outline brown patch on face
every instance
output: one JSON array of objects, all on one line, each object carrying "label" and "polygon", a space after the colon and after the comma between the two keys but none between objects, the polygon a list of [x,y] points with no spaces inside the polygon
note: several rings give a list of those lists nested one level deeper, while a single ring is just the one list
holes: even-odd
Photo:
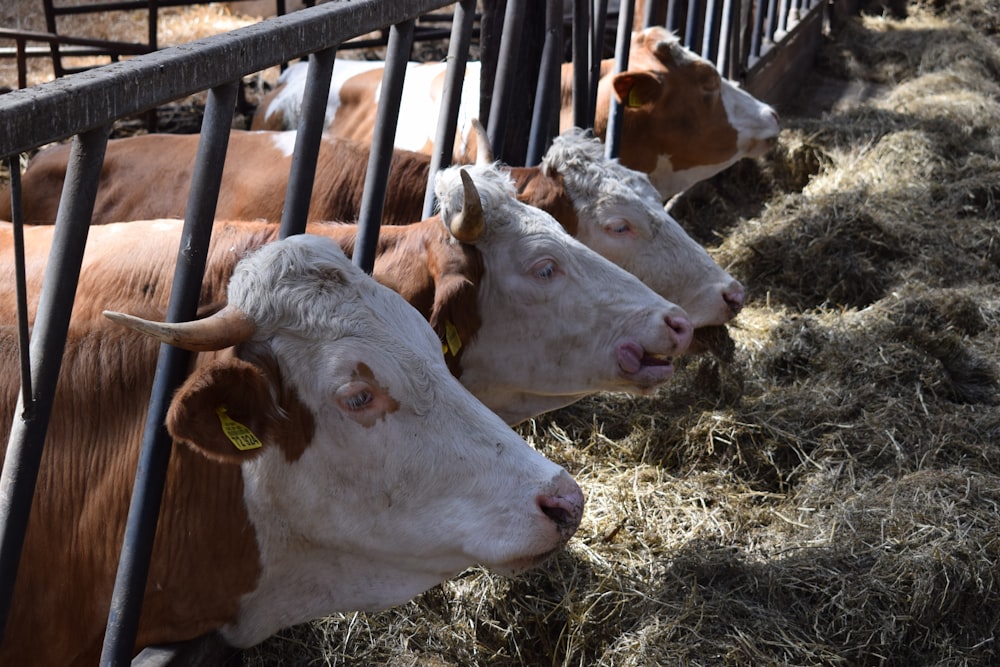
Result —
[{"label": "brown patch on face", "polygon": [[251,345],[241,347],[241,355],[256,365],[268,379],[271,386],[276,393],[277,406],[284,417],[278,416],[272,421],[269,435],[283,450],[286,461],[293,462],[299,459],[315,435],[315,416],[300,400],[294,387],[288,385],[282,377],[275,358],[269,353],[262,354]]},{"label": "brown patch on face", "polygon": [[510,170],[517,189],[517,196],[519,201],[547,212],[555,218],[572,237],[577,235],[579,222],[575,205],[566,190],[562,176],[556,173],[554,177],[546,177],[538,168],[514,168]]}]

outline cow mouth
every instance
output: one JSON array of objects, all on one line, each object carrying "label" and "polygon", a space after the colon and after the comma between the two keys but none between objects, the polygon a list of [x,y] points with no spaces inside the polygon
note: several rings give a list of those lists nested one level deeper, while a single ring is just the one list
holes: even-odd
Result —
[{"label": "cow mouth", "polygon": [[617,352],[618,364],[621,374],[633,383],[641,387],[649,387],[664,382],[672,375],[674,368],[672,355],[649,352],[636,342],[626,342],[619,346]]},{"label": "cow mouth", "polygon": [[560,546],[545,552],[532,556],[527,556],[519,558],[497,565],[488,567],[494,572],[509,577],[518,575],[526,571],[540,566],[564,547]]}]

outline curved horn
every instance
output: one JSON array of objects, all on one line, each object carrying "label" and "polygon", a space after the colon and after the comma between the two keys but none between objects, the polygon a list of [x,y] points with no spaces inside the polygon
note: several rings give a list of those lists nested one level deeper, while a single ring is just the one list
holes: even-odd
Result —
[{"label": "curved horn", "polygon": [[478,118],[473,118],[471,122],[474,130],[477,141],[476,150],[477,152],[476,165],[488,165],[493,163],[495,159],[493,151],[486,131]]},{"label": "curved horn", "polygon": [[249,339],[256,330],[256,325],[241,309],[228,305],[215,314],[204,319],[178,323],[166,323],[154,322],[119,312],[103,311],[105,316],[117,323],[163,342],[191,351],[212,351],[226,348]]},{"label": "curved horn", "polygon": [[460,174],[463,184],[464,194],[462,210],[451,220],[449,228],[453,236],[460,241],[466,243],[474,243],[481,236],[485,226],[482,202],[479,194],[471,178],[465,169],[461,169]]}]

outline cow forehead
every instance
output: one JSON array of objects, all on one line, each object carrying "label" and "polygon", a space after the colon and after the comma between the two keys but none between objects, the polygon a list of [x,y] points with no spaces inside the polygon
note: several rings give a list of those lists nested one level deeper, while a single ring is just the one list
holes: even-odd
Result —
[{"label": "cow forehead", "polygon": [[399,331],[413,332],[408,338],[419,355],[440,356],[436,337],[425,320],[399,295],[376,282],[352,263],[333,240],[316,235],[302,234],[264,246],[241,261],[234,272],[227,290],[229,303],[243,310],[257,325],[256,339],[265,340],[279,332],[294,332],[298,339],[322,342],[352,336],[380,341],[390,349],[389,336],[398,336]]},{"label": "cow forehead", "polygon": [[638,220],[655,218],[662,209],[659,194],[653,186],[647,175],[624,166],[617,161],[604,157],[604,143],[586,133],[573,129],[556,138],[543,159],[543,168],[547,174],[559,173],[566,189],[576,208],[582,224],[603,224],[612,216]]}]

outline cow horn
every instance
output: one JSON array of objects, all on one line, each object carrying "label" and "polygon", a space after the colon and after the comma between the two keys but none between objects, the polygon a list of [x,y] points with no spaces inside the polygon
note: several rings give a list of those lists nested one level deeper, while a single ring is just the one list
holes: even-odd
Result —
[{"label": "cow horn", "polygon": [[485,227],[482,202],[477,189],[467,171],[463,169],[459,171],[463,184],[464,194],[462,210],[452,219],[449,228],[453,236],[460,241],[466,243],[474,243],[481,235]]},{"label": "cow horn", "polygon": [[482,124],[478,118],[473,118],[471,122],[477,139],[476,149],[477,153],[476,164],[481,165],[488,165],[493,163],[495,159],[493,151],[486,131]]},{"label": "cow horn", "polygon": [[224,349],[249,339],[256,330],[256,325],[241,309],[228,305],[223,309],[204,319],[177,323],[167,323],[155,322],[118,312],[104,311],[105,316],[117,323],[166,343],[191,351],[211,351]]}]

